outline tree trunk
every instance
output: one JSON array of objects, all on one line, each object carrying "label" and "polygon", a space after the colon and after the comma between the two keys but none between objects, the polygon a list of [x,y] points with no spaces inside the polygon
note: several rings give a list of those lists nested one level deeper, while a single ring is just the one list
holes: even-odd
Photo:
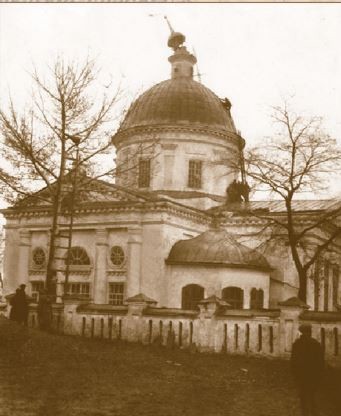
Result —
[{"label": "tree trunk", "polygon": [[302,301],[306,303],[307,293],[307,270],[303,267],[302,262],[300,258],[299,252],[297,247],[299,242],[297,241],[296,234],[295,226],[292,209],[291,202],[292,204],[292,194],[285,200],[287,212],[288,230],[287,228],[288,234],[288,238],[292,256],[298,274],[299,282],[298,298]]},{"label": "tree trunk", "polygon": [[305,271],[301,271],[299,274],[299,285],[298,298],[302,301],[306,303],[307,301],[307,274]]},{"label": "tree trunk", "polygon": [[[56,246],[56,241],[58,234],[58,218],[60,214],[61,206],[62,189],[66,158],[65,142],[66,136],[65,137],[66,121],[64,98],[61,95],[61,133],[60,137],[61,143],[60,164],[59,175],[57,180],[55,193],[52,199],[53,201],[52,221],[50,241],[46,278],[46,285],[47,293],[50,297],[51,300],[55,298],[55,285],[53,285],[53,280],[56,276],[55,264]],[[52,302],[50,302],[49,307],[46,311],[46,329],[51,330],[52,306]]]},{"label": "tree trunk", "polygon": [[46,282],[46,288],[49,295],[52,295],[53,287],[53,279],[55,275],[54,265],[55,255],[55,243],[57,235],[58,217],[58,203],[57,199],[58,195],[58,192],[56,192],[56,198],[53,199],[53,207],[52,220],[52,224],[50,232],[49,251],[48,261],[47,265]]}]

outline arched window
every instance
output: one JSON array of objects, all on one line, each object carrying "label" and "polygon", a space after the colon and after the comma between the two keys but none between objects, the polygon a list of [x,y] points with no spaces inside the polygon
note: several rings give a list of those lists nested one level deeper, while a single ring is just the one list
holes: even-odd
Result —
[{"label": "arched window", "polygon": [[86,265],[90,265],[90,259],[86,251],[81,247],[76,246],[71,248],[68,256],[65,260],[65,263],[71,265],[82,265],[82,266]]},{"label": "arched window", "polygon": [[227,287],[222,290],[222,298],[234,308],[239,309],[243,308],[243,291],[241,288],[235,287]]},{"label": "arched window", "polygon": [[45,252],[42,248],[38,247],[33,250],[32,255],[33,265],[37,268],[41,268],[45,266],[46,264],[46,256]]},{"label": "arched window", "polygon": [[110,255],[110,259],[111,261],[114,266],[120,266],[124,263],[125,259],[125,255],[123,250],[122,247],[118,246],[114,246],[111,248]]},{"label": "arched window", "polygon": [[264,308],[264,293],[262,289],[258,289],[253,288],[251,291],[250,308],[253,309],[260,309]]},{"label": "arched window", "polygon": [[194,284],[190,284],[182,288],[182,309],[198,309],[198,302],[202,300],[204,297],[204,288],[199,285]]}]

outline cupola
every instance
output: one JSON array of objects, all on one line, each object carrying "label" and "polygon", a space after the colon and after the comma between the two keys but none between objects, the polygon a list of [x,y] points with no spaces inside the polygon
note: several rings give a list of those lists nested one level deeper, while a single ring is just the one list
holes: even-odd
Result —
[{"label": "cupola", "polygon": [[116,147],[117,165],[124,167],[117,177],[117,185],[155,192],[169,193],[172,197],[197,208],[206,209],[216,205],[225,199],[226,188],[238,176],[236,168],[221,160],[238,157],[240,147],[244,142],[236,129],[230,112],[231,104],[229,100],[222,100],[202,83],[193,79],[194,66],[197,61],[196,57],[188,51],[184,43],[186,38],[182,33],[174,31],[169,24],[171,31],[167,44],[173,51],[168,59],[171,65],[171,78],[156,84],[138,97],[132,104],[122,121],[119,129],[113,138],[113,142]]},{"label": "cupola", "polygon": [[185,36],[178,32],[173,32],[169,38],[168,42],[168,46],[172,48],[174,52],[168,59],[171,64],[171,79],[186,78],[193,79],[193,68],[197,61],[194,55],[190,54],[187,49],[183,44],[185,40]]}]

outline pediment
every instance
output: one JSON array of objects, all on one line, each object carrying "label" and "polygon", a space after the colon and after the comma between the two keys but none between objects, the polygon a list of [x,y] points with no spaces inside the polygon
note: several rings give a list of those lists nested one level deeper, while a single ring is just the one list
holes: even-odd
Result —
[{"label": "pediment", "polygon": [[[137,191],[132,190],[110,183],[100,180],[88,178],[83,178],[77,189],[75,200],[75,205],[91,204],[112,203],[119,204],[139,202],[144,202],[150,198]],[[53,184],[51,189],[45,188],[35,193],[16,203],[11,209],[29,209],[42,207],[46,207],[52,204],[51,194],[55,189],[57,185]],[[72,188],[71,184],[66,184],[64,188],[62,199],[62,204],[66,209],[72,202]]]}]

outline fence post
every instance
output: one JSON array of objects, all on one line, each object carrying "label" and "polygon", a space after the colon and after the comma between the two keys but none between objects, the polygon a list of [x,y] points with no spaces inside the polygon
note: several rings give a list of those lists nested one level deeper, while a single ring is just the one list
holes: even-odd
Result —
[{"label": "fence post", "polygon": [[63,300],[64,304],[64,318],[61,325],[63,329],[62,333],[69,334],[74,334],[81,335],[82,328],[82,324],[81,315],[77,313],[77,307],[83,304],[89,303],[89,299],[80,299],[76,297],[69,296],[65,296]]},{"label": "fence post", "polygon": [[144,312],[148,307],[152,306],[156,306],[157,302],[154,300],[141,293],[125,300],[128,305],[128,312],[126,316],[123,321],[124,326],[123,331],[123,338],[128,341],[137,342],[149,342],[148,335],[148,327],[144,325],[145,323],[143,317]]},{"label": "fence post", "polygon": [[279,346],[278,351],[279,355],[283,356],[287,356],[291,353],[291,349],[292,345],[296,338],[298,331],[299,322],[299,318],[301,314],[304,310],[310,307],[302,301],[296,297],[292,297],[284,301],[278,303],[281,309],[280,313],[279,322]]},{"label": "fence post", "polygon": [[197,338],[198,342],[197,348],[201,351],[214,351],[219,352],[222,350],[224,341],[224,335],[223,330],[219,330],[220,321],[216,320],[216,316],[231,305],[214,295],[199,302],[198,305],[200,310],[199,317],[199,329]]}]

